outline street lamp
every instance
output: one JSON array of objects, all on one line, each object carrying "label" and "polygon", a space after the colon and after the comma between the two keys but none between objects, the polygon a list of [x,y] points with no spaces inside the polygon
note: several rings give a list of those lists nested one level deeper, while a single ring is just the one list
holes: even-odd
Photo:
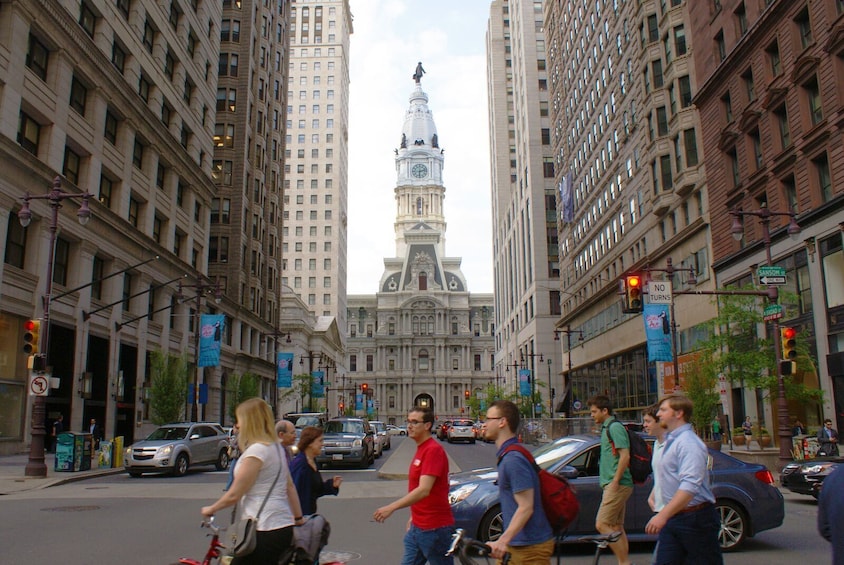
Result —
[{"label": "street lamp", "polygon": [[314,359],[319,361],[323,358],[321,354],[315,354],[309,350],[307,355],[300,355],[300,366],[304,366],[304,359],[309,359],[308,370],[308,375],[310,375],[309,397],[308,404],[308,409],[310,412],[314,412],[313,399],[313,371],[314,367],[313,363]]},{"label": "street lamp", "polygon": [[555,393],[554,395],[554,390],[551,386],[551,372],[552,360],[550,357],[547,359],[548,371],[548,378],[549,400],[549,416],[553,419],[553,404]]},{"label": "street lamp", "polygon": [[[534,363],[530,363],[531,367],[530,382],[531,387],[530,392],[531,412],[532,418],[536,419],[535,389],[535,367]],[[544,355],[541,353],[538,354],[534,353],[526,353],[520,352],[521,360],[524,365],[528,365],[526,358],[533,359],[537,357],[540,363],[544,363]]]},{"label": "street lamp", "polygon": [[199,367],[200,345],[201,315],[201,298],[206,294],[213,292],[215,303],[218,304],[222,301],[222,289],[218,281],[213,282],[200,280],[195,284],[184,284],[180,282],[178,288],[178,296],[181,301],[183,288],[190,288],[195,289],[196,293],[195,331],[194,335],[195,355],[196,364],[193,381],[193,392],[191,402],[191,422],[198,422],[199,380],[199,374],[202,369]]},{"label": "street lamp", "polygon": [[[787,233],[791,238],[800,233],[801,229],[796,220],[796,212],[773,212],[764,205],[757,211],[745,211],[738,209],[734,209],[729,212],[733,217],[731,228],[731,233],[736,241],[740,241],[744,235],[744,229],[742,220],[744,216],[751,216],[759,218],[762,228],[763,242],[765,249],[767,266],[772,266],[771,239],[769,226],[772,216],[786,216],[790,218]],[[781,462],[786,463],[792,461],[790,421],[781,364],[776,360],[776,372],[778,388],[777,401],[779,449],[779,458]],[[775,357],[781,348],[778,318],[773,318],[772,323]],[[768,285],[768,295],[771,303],[778,303],[778,288],[774,285]]]},{"label": "street lamp", "polygon": [[566,329],[554,330],[555,340],[559,342],[561,333],[566,335],[566,344],[568,355],[568,368],[566,376],[565,390],[568,400],[568,408],[567,417],[573,417],[573,388],[571,383],[572,379],[572,368],[571,335],[576,333],[579,337],[579,341],[582,342],[584,338],[582,330],[572,330],[569,324]]},{"label": "street lamp", "polygon": [[[63,192],[61,176],[55,176],[51,190],[46,195],[34,196],[27,191],[23,199],[23,204],[18,214],[19,223],[25,228],[31,223],[32,215],[29,204],[31,200],[47,200],[51,208],[49,231],[49,244],[45,294],[42,298],[43,304],[43,313],[40,351],[44,352],[42,367],[48,367],[49,355],[50,310],[52,295],[54,254],[58,228],[59,212],[63,200],[77,198],[83,199],[76,216],[83,227],[90,221],[91,213],[88,202],[93,195],[87,192],[80,194],[72,194]],[[34,399],[31,426],[31,440],[29,457],[25,470],[25,476],[46,478],[47,470],[44,460],[44,446],[46,407],[46,397],[37,395]]]}]

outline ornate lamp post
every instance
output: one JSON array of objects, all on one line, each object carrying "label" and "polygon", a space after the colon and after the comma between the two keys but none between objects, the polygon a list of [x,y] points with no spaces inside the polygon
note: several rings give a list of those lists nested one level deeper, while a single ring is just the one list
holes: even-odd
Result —
[{"label": "ornate lamp post", "polygon": [[[32,215],[29,204],[31,200],[47,200],[51,208],[49,231],[50,236],[46,278],[45,294],[42,298],[43,304],[43,314],[40,350],[44,358],[43,367],[49,367],[49,350],[50,310],[52,295],[54,254],[58,228],[59,212],[65,199],[81,198],[82,200],[77,216],[81,225],[86,225],[92,217],[88,202],[93,195],[87,192],[80,194],[71,194],[63,191],[61,177],[56,176],[53,182],[51,191],[47,195],[34,196],[27,192],[23,198],[23,204],[18,214],[19,223],[25,228],[31,223]],[[46,477],[47,471],[44,461],[44,446],[46,407],[46,400],[44,396],[36,396],[33,403],[31,426],[31,439],[29,459],[25,469],[25,476],[38,477]]]},{"label": "ornate lamp post", "polygon": [[[757,211],[745,211],[738,209],[734,209],[729,212],[733,217],[731,233],[738,242],[744,237],[743,216],[751,216],[759,218],[762,228],[763,242],[766,255],[766,266],[772,266],[771,239],[769,226],[772,216],[788,216],[790,220],[787,230],[787,234],[793,237],[800,233],[801,229],[796,220],[796,212],[774,212],[764,206]],[[779,449],[779,460],[784,463],[792,461],[790,421],[781,365],[778,358],[775,364],[778,388],[777,401]],[[779,323],[776,317],[772,322],[775,357],[781,349]],[[768,285],[768,294],[771,303],[778,303],[778,290],[777,286]]]},{"label": "ornate lamp post", "polygon": [[182,299],[182,292],[183,288],[190,288],[195,289],[196,293],[195,330],[194,336],[195,354],[196,365],[193,378],[193,392],[191,400],[191,421],[195,422],[199,421],[198,416],[199,392],[199,374],[202,369],[199,367],[200,347],[201,315],[201,299],[205,295],[213,292],[215,303],[218,304],[222,301],[222,289],[218,281],[213,282],[200,280],[195,284],[187,284],[179,283],[178,296]]}]

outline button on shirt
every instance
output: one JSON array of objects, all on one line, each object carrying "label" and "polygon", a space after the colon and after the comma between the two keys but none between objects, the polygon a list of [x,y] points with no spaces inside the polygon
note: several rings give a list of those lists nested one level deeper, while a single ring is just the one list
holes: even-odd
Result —
[{"label": "button on shirt", "polygon": [[707,468],[708,458],[708,450],[701,440],[693,431],[690,424],[686,424],[667,434],[660,458],[655,471],[657,480],[660,485],[659,500],[655,500],[657,505],[667,505],[679,489],[690,493],[694,496],[687,506],[694,506],[708,502],[714,504],[715,498],[711,490],[709,473]]}]

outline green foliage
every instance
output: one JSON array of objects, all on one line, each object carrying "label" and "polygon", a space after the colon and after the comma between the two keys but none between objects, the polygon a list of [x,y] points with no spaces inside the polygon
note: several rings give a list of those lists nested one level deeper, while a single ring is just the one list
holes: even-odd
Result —
[{"label": "green foliage", "polygon": [[238,405],[242,402],[250,398],[257,397],[260,395],[260,377],[252,373],[245,373],[241,376],[234,372],[228,380],[228,386],[229,400],[227,410],[231,421],[235,421],[235,412]]},{"label": "green foliage", "polygon": [[151,379],[150,402],[150,412],[153,423],[159,425],[183,420],[187,400],[188,378],[188,363],[185,355],[177,356],[165,353],[159,350],[150,351],[150,371]]},{"label": "green foliage", "polygon": [[711,423],[716,413],[717,407],[720,403],[720,396],[715,390],[718,380],[717,363],[715,363],[711,351],[703,350],[701,354],[692,364],[692,369],[685,375],[684,390],[686,394],[693,403],[693,410],[691,422],[697,433],[702,437],[710,437]]},{"label": "green foliage", "polygon": [[314,411],[313,400],[311,395],[313,386],[315,382],[315,378],[310,373],[304,373],[302,374],[294,375],[293,379],[294,383],[294,390],[299,394],[301,401],[301,405],[303,412],[305,409],[305,398],[308,397],[308,411]]},{"label": "green foliage", "polygon": [[487,412],[486,410],[494,400],[516,400],[516,395],[510,394],[508,395],[503,388],[491,383],[479,390],[474,391],[466,402],[469,411],[469,415],[475,419],[478,419]]}]

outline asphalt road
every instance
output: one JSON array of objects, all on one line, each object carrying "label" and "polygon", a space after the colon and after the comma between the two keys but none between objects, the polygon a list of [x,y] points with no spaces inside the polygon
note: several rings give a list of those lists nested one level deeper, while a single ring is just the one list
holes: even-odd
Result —
[{"label": "asphalt road", "polygon": [[[199,528],[199,508],[218,496],[226,479],[226,472],[191,472],[183,478],[153,476],[134,480],[124,474],[88,480],[0,498],[0,542],[3,548],[1,562],[5,564],[83,565],[112,562],[130,565],[173,564],[182,556],[201,558],[207,546],[205,531]],[[409,514],[407,510],[398,511],[385,524],[377,524],[370,518],[376,508],[402,495],[406,490],[406,482],[378,480],[375,470],[324,470],[325,475],[337,473],[345,477],[341,496],[321,498],[319,508],[333,526],[328,549],[349,563],[387,565],[400,563],[403,533]],[[819,565],[831,562],[829,545],[816,534],[816,502],[810,498],[787,493],[785,525],[748,541],[743,551],[725,555],[725,564],[790,565],[797,561]],[[488,444],[454,445],[443,444],[455,462],[464,469],[495,465],[495,447]],[[566,546],[564,563],[586,565],[592,562],[591,548]],[[653,546],[639,544],[632,547],[633,562],[648,563]],[[614,558],[606,554],[601,563],[614,564]],[[375,465],[376,470],[393,452],[388,452]]]}]

